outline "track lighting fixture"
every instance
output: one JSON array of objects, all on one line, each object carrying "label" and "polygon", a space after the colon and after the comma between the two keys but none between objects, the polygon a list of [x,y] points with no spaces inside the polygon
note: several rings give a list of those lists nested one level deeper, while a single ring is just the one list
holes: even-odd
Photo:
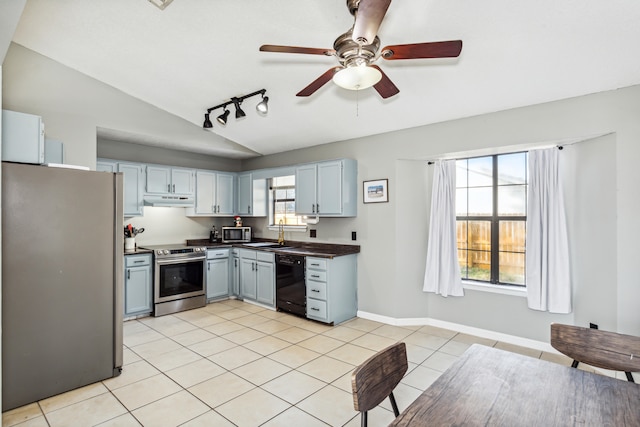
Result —
[{"label": "track lighting fixture", "polygon": [[217,117],[217,121],[222,125],[226,125],[228,116],[229,116],[230,112],[230,111],[225,108],[224,111],[221,115]]},{"label": "track lighting fixture", "polygon": [[242,110],[241,105],[244,100],[253,96],[260,95],[262,96],[262,100],[256,105],[256,111],[262,115],[266,115],[268,111],[268,103],[269,99],[266,95],[266,89],[262,89],[244,96],[230,98],[230,100],[223,103],[207,109],[203,126],[203,128],[208,129],[213,127],[210,117],[210,113],[214,110],[220,108],[224,108],[224,112],[215,119],[222,125],[226,125],[230,111],[226,108],[231,104],[233,104],[235,108],[235,117],[238,119],[245,117],[246,113]]}]

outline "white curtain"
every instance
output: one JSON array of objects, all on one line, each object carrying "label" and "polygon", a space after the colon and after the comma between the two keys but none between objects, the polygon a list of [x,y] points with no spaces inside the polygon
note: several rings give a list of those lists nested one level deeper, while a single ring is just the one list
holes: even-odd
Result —
[{"label": "white curtain", "polygon": [[559,148],[529,151],[529,173],[526,248],[526,276],[528,303],[528,308],[555,313],[570,313],[572,309],[568,243],[566,219],[559,166]]},{"label": "white curtain", "polygon": [[427,254],[423,291],[436,293],[446,297],[450,295],[455,296],[464,296],[457,256],[456,227],[456,212],[455,208],[456,192],[455,178],[456,174],[456,160],[436,161],[434,165],[434,171]]}]

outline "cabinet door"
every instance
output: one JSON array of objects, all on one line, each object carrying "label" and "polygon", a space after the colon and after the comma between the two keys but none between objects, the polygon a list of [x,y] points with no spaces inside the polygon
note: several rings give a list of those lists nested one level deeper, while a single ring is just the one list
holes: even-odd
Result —
[{"label": "cabinet door", "polygon": [[240,287],[241,297],[249,299],[256,300],[257,293],[256,270],[256,261],[253,259],[240,258]]},{"label": "cabinet door", "polygon": [[127,268],[125,272],[125,315],[129,315],[150,312],[152,309],[152,293],[151,266],[134,267]]},{"label": "cabinet door", "polygon": [[296,214],[316,214],[316,164],[311,165],[306,165],[296,168],[296,176],[295,180],[296,192],[295,208]]},{"label": "cabinet door", "polygon": [[123,212],[125,217],[136,216],[142,215],[143,205],[143,189],[142,185],[143,173],[142,165],[128,164],[119,163],[118,166],[118,172],[123,173],[123,187],[124,199]]},{"label": "cabinet door", "polygon": [[261,261],[257,261],[257,301],[273,306],[275,302],[275,270],[274,265],[275,264]]},{"label": "cabinet door", "polygon": [[162,194],[166,194],[171,192],[171,169],[166,167],[156,166],[146,166],[146,189],[147,193]]},{"label": "cabinet door", "polygon": [[223,215],[232,215],[234,212],[234,176],[230,174],[223,174],[217,173],[216,193],[217,207],[215,213]]},{"label": "cabinet door", "polygon": [[322,214],[342,214],[342,163],[339,161],[332,161],[317,164],[317,199],[316,212]]},{"label": "cabinet door", "polygon": [[216,174],[211,172],[201,171],[196,171],[196,203],[195,210],[196,214],[214,214],[216,178]]},{"label": "cabinet door", "polygon": [[207,288],[207,299],[214,298],[224,297],[229,295],[229,258],[220,258],[218,259],[212,259],[207,261],[207,280],[206,284]]},{"label": "cabinet door", "polygon": [[194,185],[194,171],[187,169],[171,169],[171,193],[178,194],[193,194],[194,192],[193,183]]},{"label": "cabinet door", "polygon": [[239,174],[238,177],[238,189],[237,206],[237,210],[238,214],[243,215],[251,215],[252,193],[252,174]]},{"label": "cabinet door", "polygon": [[96,166],[96,171],[107,172],[113,173],[117,172],[117,163],[113,162],[111,162],[97,161]]},{"label": "cabinet door", "polygon": [[232,280],[231,293],[235,296],[240,296],[240,268],[239,257],[234,256],[231,266],[232,270]]}]

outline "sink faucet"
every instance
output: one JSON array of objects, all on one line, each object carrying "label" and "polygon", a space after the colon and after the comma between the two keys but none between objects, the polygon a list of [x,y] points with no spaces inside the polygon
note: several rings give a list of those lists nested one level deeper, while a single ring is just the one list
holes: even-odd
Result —
[{"label": "sink faucet", "polygon": [[285,242],[284,237],[284,228],[283,221],[281,218],[279,221],[278,230],[279,228],[278,235],[278,244],[280,245],[284,245]]}]

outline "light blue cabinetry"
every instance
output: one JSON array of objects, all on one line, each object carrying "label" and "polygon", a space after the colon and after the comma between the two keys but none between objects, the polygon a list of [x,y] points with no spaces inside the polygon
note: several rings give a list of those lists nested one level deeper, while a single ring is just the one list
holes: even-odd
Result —
[{"label": "light blue cabinetry", "polygon": [[332,259],[306,257],[306,269],[305,273],[307,297],[307,317],[316,320],[326,323],[335,324],[343,322],[356,316],[357,312],[357,273],[356,254],[336,257]]},{"label": "light blue cabinetry", "polygon": [[232,248],[231,250],[230,269],[231,281],[230,294],[236,297],[240,297],[240,273],[239,248]]},{"label": "light blue cabinetry", "polygon": [[96,164],[96,170],[111,173],[119,172],[123,173],[123,195],[124,199],[123,203],[123,212],[125,217],[139,216],[143,214],[143,193],[144,171],[143,165],[135,163],[121,162],[99,159]]},{"label": "light blue cabinetry", "polygon": [[252,173],[240,173],[238,177],[237,206],[237,214],[245,216],[253,216],[258,217],[267,215],[267,196],[266,179],[254,179]]},{"label": "light blue cabinetry", "polygon": [[136,254],[134,255],[125,255],[125,278],[124,285],[125,289],[124,308],[124,313],[125,317],[139,315],[152,312],[153,303],[152,290],[152,267],[151,262],[152,258],[152,254]]},{"label": "light blue cabinetry", "polygon": [[207,252],[206,271],[206,293],[208,301],[216,299],[225,298],[229,296],[229,248],[222,248],[218,249],[209,249]]},{"label": "light blue cabinetry", "polygon": [[357,215],[357,161],[350,159],[342,159],[330,161],[296,166],[296,201],[295,205],[296,213],[300,215],[313,215],[339,217],[351,217]]},{"label": "light blue cabinetry", "polygon": [[234,214],[234,190],[235,174],[201,170],[197,170],[195,174],[196,186],[196,197],[195,208],[187,210],[187,216],[230,216]]},{"label": "light blue cabinetry", "polygon": [[146,170],[146,192],[150,194],[169,194],[194,195],[195,170],[190,169],[176,168],[157,165],[147,165]]},{"label": "light blue cabinetry", "polygon": [[253,300],[271,307],[275,307],[275,253],[240,249],[239,257],[240,265],[240,292],[243,299]]}]

